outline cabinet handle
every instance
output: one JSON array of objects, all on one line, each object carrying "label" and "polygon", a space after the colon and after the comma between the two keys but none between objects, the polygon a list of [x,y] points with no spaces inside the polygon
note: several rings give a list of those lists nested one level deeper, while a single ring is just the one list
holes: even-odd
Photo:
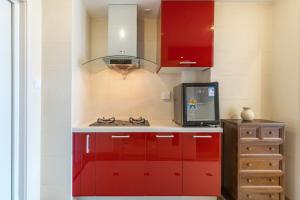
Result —
[{"label": "cabinet handle", "polygon": [[121,136],[117,135],[112,135],[112,138],[115,139],[123,139],[127,138],[127,139],[131,137],[128,135]]},{"label": "cabinet handle", "polygon": [[193,61],[182,61],[181,60],[180,65],[182,65],[195,64],[197,64],[197,62]]},{"label": "cabinet handle", "polygon": [[275,195],[271,194],[269,196],[270,199],[275,199]]},{"label": "cabinet handle", "polygon": [[273,133],[273,131],[269,131],[269,135],[272,135]]},{"label": "cabinet handle", "polygon": [[252,132],[250,131],[245,132],[248,134],[246,135],[252,135]]},{"label": "cabinet handle", "polygon": [[156,138],[174,138],[174,135],[156,135]]},{"label": "cabinet handle", "polygon": [[247,179],[248,184],[249,183],[252,183],[252,180],[251,179]]},{"label": "cabinet handle", "polygon": [[201,139],[202,138],[211,138],[213,137],[209,135],[205,136],[201,136],[195,135],[192,137],[196,139],[199,138]]},{"label": "cabinet handle", "polygon": [[90,135],[88,135],[90,134],[86,135],[86,153],[88,154],[90,151]]},{"label": "cabinet handle", "polygon": [[249,194],[246,195],[247,199],[252,199],[252,196]]}]

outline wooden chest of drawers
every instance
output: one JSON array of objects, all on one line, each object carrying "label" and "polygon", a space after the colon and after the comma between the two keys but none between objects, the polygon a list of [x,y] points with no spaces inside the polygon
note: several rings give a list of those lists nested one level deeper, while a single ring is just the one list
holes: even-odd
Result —
[{"label": "wooden chest of drawers", "polygon": [[222,125],[224,130],[223,141],[223,152],[222,185],[222,193],[225,198],[229,200],[284,200],[284,158],[283,154],[284,140],[284,124],[277,122],[265,120],[255,120],[251,122],[244,122],[241,120],[223,120]]}]

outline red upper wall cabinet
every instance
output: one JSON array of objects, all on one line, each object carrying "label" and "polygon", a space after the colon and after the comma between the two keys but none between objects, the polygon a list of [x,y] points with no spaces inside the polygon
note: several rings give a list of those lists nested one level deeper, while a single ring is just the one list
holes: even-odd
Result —
[{"label": "red upper wall cabinet", "polygon": [[213,66],[213,45],[214,33],[213,29],[214,25],[214,1],[168,1],[164,0],[161,4],[161,8],[159,28],[158,27],[160,37],[159,46],[160,46],[159,50],[158,61],[161,67],[183,67],[205,67],[205,68]]}]

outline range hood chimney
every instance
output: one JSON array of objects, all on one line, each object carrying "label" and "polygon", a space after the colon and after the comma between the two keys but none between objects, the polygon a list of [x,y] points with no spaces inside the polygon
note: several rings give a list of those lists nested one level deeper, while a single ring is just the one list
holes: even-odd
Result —
[{"label": "range hood chimney", "polygon": [[137,4],[118,5],[120,4],[113,4],[108,6],[108,55],[105,60],[108,66],[111,68],[121,72],[125,76],[132,70],[139,68],[139,59],[137,59]]},{"label": "range hood chimney", "polygon": [[137,55],[137,5],[131,4],[133,5],[109,5],[108,8],[108,52],[109,56],[122,55],[126,55],[134,57],[138,56]]}]

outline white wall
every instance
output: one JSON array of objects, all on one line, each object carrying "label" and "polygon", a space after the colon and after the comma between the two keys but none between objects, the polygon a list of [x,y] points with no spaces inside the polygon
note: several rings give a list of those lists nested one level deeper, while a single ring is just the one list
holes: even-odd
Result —
[{"label": "white wall", "polygon": [[[92,90],[90,120],[94,120],[101,116],[115,116],[119,118],[127,118],[130,116],[142,116],[149,119],[166,120],[171,120],[173,116],[173,105],[171,101],[164,101],[160,99],[161,92],[170,91],[172,90],[173,86],[180,83],[180,74],[166,75],[159,75],[151,73],[145,70],[140,70],[130,73],[125,81],[119,73],[108,69],[103,71],[98,71],[92,68],[91,72],[92,82],[91,86]],[[147,19],[144,21],[139,21],[139,54],[150,60],[156,61],[156,20]],[[91,19],[90,46],[91,58],[106,56],[107,44],[107,19]]]},{"label": "white wall", "polygon": [[[70,128],[71,120],[71,76],[73,72],[72,115],[74,125],[87,120],[94,120],[101,115],[123,117],[142,115],[150,119],[172,119],[173,113],[172,102],[167,102],[160,100],[160,93],[169,90],[181,81],[181,74],[154,74],[141,70],[129,74],[127,80],[123,80],[121,75],[111,70],[99,71],[91,67],[87,73],[85,68],[80,68],[80,60],[90,54],[91,58],[106,55],[107,45],[107,25],[106,20],[90,20],[90,36],[85,35],[85,30],[75,32],[88,24],[78,1],[64,0],[43,0],[43,29],[44,33],[43,42],[43,104],[42,175],[42,200],[52,199],[61,200],[70,198],[71,184],[70,170],[71,140]],[[274,11],[270,3],[250,2],[216,2],[215,66],[211,73],[212,80],[220,81],[221,103],[221,117],[226,118],[239,115],[242,106],[251,106],[256,113],[257,117],[270,117],[274,119],[288,122],[288,144],[296,144],[292,141],[299,141],[296,132],[298,126],[299,116],[295,111],[299,111],[299,65],[299,28],[296,20],[300,18],[297,12],[296,0],[276,0],[274,4]],[[296,189],[299,185],[297,178],[293,178],[298,165],[296,155],[299,150],[295,145],[289,145],[287,150],[288,174],[288,193],[292,200],[299,198]],[[154,48],[156,41],[156,23],[152,20],[145,20],[143,24],[146,31],[139,38],[144,42],[140,49],[146,58],[155,59],[156,54]],[[85,50],[86,38],[90,37],[90,48]],[[72,10],[74,20],[81,23],[75,24],[72,20]],[[290,30],[287,38],[285,30]],[[294,86],[295,90],[285,90]],[[284,88],[279,84],[284,82]],[[85,107],[87,102],[91,107]],[[273,100],[271,106],[267,104]],[[75,35],[71,35],[73,29]],[[80,39],[75,42],[74,38]]]},{"label": "white wall", "polygon": [[89,38],[89,30],[90,22],[89,17],[85,9],[80,0],[73,0],[73,15],[72,34],[73,32],[72,41],[72,113],[72,124],[75,125],[85,121],[88,117],[88,113],[90,109],[91,87],[91,79],[90,75],[86,66],[82,66],[82,63],[90,59]]},{"label": "white wall", "polygon": [[276,0],[273,4],[273,38],[273,57],[272,68],[269,74],[270,81],[269,86],[271,93],[269,100],[270,111],[272,119],[285,122],[287,126],[286,133],[286,184],[287,196],[292,200],[296,200],[300,199],[300,174],[299,170],[300,166],[300,156],[299,158],[300,149],[299,145],[300,141],[300,137],[299,133],[300,127],[300,65],[300,4],[299,0]]},{"label": "white wall", "polygon": [[27,36],[26,34],[27,40],[27,97],[26,101],[27,105],[27,167],[27,188],[26,192],[28,200],[40,200],[40,192],[41,150],[41,90],[35,87],[34,84],[36,80],[41,80],[42,49],[42,6],[40,0],[27,0]]},{"label": "white wall", "polygon": [[[215,25],[215,66],[210,73],[193,74],[189,73],[179,74],[152,74],[145,71],[137,71],[130,74],[125,82],[118,73],[110,70],[99,72],[93,68],[91,71],[92,81],[91,85],[92,89],[91,108],[89,120],[95,120],[99,115],[123,117],[141,115],[151,119],[172,120],[173,116],[173,105],[171,101],[167,102],[160,100],[160,93],[166,91],[172,91],[173,86],[188,79],[204,80],[210,80],[209,76],[211,76],[211,81],[220,81],[220,110],[222,118],[239,117],[242,107],[247,106],[252,107],[258,117],[263,116],[265,112],[262,106],[266,90],[262,87],[264,79],[262,77],[263,69],[270,67],[271,31],[271,15],[272,8],[270,2],[265,3],[255,2],[216,2]],[[139,20],[139,54],[146,59],[156,60],[156,20],[151,19],[147,19],[143,21]],[[106,19],[91,19],[90,48],[91,58],[107,55],[107,23]]]},{"label": "white wall", "polygon": [[271,7],[270,3],[248,2],[217,2],[215,9],[215,65],[211,72],[213,81],[219,81],[220,85],[220,112],[221,118],[238,118],[241,111],[242,107],[251,107],[258,118],[262,116],[262,69],[269,66],[268,60],[271,56],[269,52],[271,47],[269,39],[270,32],[271,14]]},{"label": "white wall", "polygon": [[71,193],[71,133],[71,92],[72,60],[72,18],[73,0],[43,0],[43,13],[43,55],[42,76],[43,80],[42,95],[42,159],[41,186],[41,200],[65,200],[70,199]]}]

